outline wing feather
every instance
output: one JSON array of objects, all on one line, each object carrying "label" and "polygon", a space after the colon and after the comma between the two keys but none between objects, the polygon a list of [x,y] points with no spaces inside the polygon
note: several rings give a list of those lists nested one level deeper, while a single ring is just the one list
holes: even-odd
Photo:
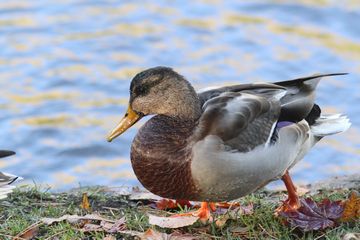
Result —
[{"label": "wing feather", "polygon": [[210,99],[204,103],[202,116],[199,121],[199,128],[197,132],[197,137],[199,141],[209,135],[214,135],[218,137],[223,141],[225,146],[237,151],[246,152],[251,150],[257,146],[264,144],[269,140],[280,113],[281,108],[279,99],[286,93],[281,89],[275,89],[265,88],[262,92],[260,87],[256,92],[251,91],[235,92],[226,92]]}]

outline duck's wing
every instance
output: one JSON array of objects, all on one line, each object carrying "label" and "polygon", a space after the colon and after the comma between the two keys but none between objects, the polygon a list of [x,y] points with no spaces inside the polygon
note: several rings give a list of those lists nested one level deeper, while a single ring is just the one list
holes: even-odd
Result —
[{"label": "duck's wing", "polygon": [[[315,89],[322,77],[325,77],[341,75],[345,75],[348,73],[333,73],[329,74],[318,74],[311,76],[289,80],[271,83],[264,83],[242,84],[230,86],[214,88],[207,90],[198,92],[199,98],[203,104],[207,101],[224,93],[229,92],[242,92],[246,91],[251,92],[261,92],[265,89],[272,89],[277,88],[282,89],[286,89],[286,95],[281,98],[281,113],[279,117],[279,121],[285,121],[298,122],[307,117],[314,108]],[[314,109],[316,112],[321,110],[319,109]],[[317,118],[320,114],[320,112],[317,115]]]},{"label": "duck's wing", "polygon": [[229,150],[234,150],[243,152],[247,152],[260,145],[269,143],[276,124],[280,115],[281,109],[280,99],[287,93],[282,87],[275,86],[271,89],[271,85],[265,84],[266,88],[257,87],[249,90],[250,85],[240,92],[224,92],[206,101],[203,105],[203,113],[199,121],[198,127],[195,134],[197,140],[199,141],[211,135],[220,138],[223,142],[225,147],[229,147]]},{"label": "duck's wing", "polygon": [[[18,180],[23,179],[19,177],[8,173],[0,172],[0,199],[6,198],[8,196],[6,195],[12,192],[12,190],[16,187],[10,185]],[[15,154],[15,152],[6,150],[0,150],[0,158],[10,156]]]}]

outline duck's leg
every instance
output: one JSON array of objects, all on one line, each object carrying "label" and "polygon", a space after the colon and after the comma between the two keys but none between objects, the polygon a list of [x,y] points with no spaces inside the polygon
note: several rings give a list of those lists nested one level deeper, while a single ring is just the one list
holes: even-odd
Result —
[{"label": "duck's leg", "polygon": [[184,213],[183,213],[172,215],[172,217],[187,216],[195,216],[200,218],[198,219],[202,222],[207,222],[208,220],[211,221],[212,219],[210,211],[215,211],[216,209],[215,205],[214,203],[202,202],[201,205],[201,207],[197,210]]},{"label": "duck's leg", "polygon": [[284,183],[286,187],[288,194],[288,199],[286,200],[285,201],[282,206],[281,206],[275,211],[277,212],[284,211],[284,212],[298,209],[301,206],[299,198],[297,194],[295,185],[293,183],[288,171],[286,171],[286,172],[282,177],[281,179]]}]

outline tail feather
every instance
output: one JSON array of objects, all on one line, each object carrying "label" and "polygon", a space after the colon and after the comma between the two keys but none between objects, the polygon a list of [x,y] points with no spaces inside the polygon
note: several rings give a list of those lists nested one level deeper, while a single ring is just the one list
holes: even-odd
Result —
[{"label": "tail feather", "polygon": [[349,120],[345,115],[339,114],[334,114],[330,115],[321,115],[315,122],[311,127],[311,130],[314,135],[320,137],[340,133],[345,131],[350,128],[351,124]]}]

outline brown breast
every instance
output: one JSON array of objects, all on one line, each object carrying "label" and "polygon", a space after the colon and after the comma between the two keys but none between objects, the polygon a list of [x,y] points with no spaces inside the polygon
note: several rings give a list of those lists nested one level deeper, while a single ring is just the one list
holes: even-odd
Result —
[{"label": "brown breast", "polygon": [[191,174],[191,147],[188,139],[192,134],[196,123],[192,121],[181,121],[167,116],[157,115],[148,121],[139,131],[133,142],[131,150],[131,160],[134,171],[139,180],[146,189],[157,195],[167,198],[178,199],[197,200],[199,192],[194,183]]}]

